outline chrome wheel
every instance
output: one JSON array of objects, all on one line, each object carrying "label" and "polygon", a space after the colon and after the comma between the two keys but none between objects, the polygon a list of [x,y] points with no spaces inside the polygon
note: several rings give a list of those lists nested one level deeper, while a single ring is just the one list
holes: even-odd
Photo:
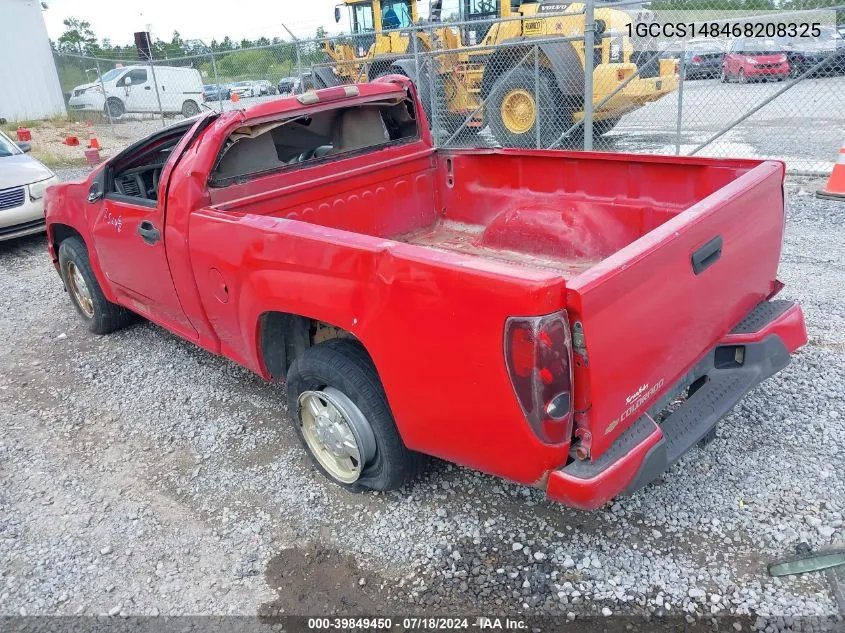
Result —
[{"label": "chrome wheel", "polygon": [[67,274],[69,289],[75,301],[84,314],[89,318],[94,318],[94,311],[93,300],[89,289],[81,272],[74,262],[70,261],[67,265]]},{"label": "chrome wheel", "polygon": [[330,386],[321,391],[306,391],[301,394],[298,401],[299,421],[304,439],[309,449],[326,472],[341,483],[351,484],[358,480],[366,464],[375,456],[376,444],[372,430],[364,415],[352,401],[340,391]]}]

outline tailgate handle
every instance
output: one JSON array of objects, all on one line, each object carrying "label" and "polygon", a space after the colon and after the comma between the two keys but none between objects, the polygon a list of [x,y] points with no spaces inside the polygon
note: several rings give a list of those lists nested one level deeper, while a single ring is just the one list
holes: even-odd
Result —
[{"label": "tailgate handle", "polygon": [[716,236],[694,252],[691,256],[691,264],[695,275],[698,275],[716,262],[721,256],[723,242],[721,236]]}]

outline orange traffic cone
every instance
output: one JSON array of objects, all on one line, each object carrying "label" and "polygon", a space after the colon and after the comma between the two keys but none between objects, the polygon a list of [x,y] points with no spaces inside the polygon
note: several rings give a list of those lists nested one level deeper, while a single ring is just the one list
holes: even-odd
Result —
[{"label": "orange traffic cone", "polygon": [[821,198],[840,200],[845,200],[845,147],[842,147],[838,155],[838,159],[833,168],[825,189],[817,191],[817,196]]},{"label": "orange traffic cone", "polygon": [[88,129],[89,139],[88,148],[97,150],[101,149],[99,142],[95,135],[92,122],[88,121],[87,120],[86,125]]}]

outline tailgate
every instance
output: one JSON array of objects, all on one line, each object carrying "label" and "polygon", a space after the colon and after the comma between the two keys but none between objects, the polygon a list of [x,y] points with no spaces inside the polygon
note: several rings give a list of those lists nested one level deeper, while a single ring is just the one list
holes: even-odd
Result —
[{"label": "tailgate", "polygon": [[774,288],[784,227],[783,164],[765,161],[568,283],[567,309],[577,334],[579,321],[584,332],[586,359],[575,357],[575,409],[585,414],[575,416],[579,427],[586,426],[592,437],[591,457],[597,457],[675,383]]}]

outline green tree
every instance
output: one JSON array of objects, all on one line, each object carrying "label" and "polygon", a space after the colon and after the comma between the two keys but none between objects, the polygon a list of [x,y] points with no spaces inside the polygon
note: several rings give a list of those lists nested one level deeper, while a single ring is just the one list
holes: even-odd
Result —
[{"label": "green tree", "polygon": [[59,51],[67,53],[74,53],[82,55],[95,53],[99,48],[97,45],[97,39],[93,31],[89,22],[71,17],[64,20],[65,31],[58,39]]},{"label": "green tree", "polygon": [[266,76],[271,68],[276,62],[276,57],[269,50],[246,50],[232,52],[219,59],[217,66],[220,74],[231,78],[258,78]]}]

